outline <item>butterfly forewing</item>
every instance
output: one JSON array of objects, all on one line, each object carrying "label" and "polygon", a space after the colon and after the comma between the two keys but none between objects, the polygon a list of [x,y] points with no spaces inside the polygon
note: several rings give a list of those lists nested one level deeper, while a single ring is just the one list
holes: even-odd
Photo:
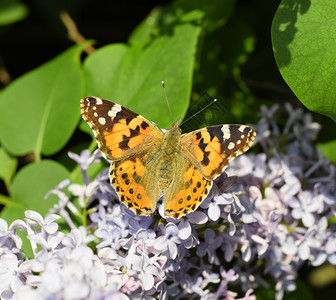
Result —
[{"label": "butterfly forewing", "polygon": [[244,152],[249,149],[255,136],[255,131],[251,127],[244,125],[222,125],[218,126],[213,126],[194,131],[187,134],[182,137],[182,152],[190,158],[193,163],[207,179],[212,180],[219,176],[233,159]]},{"label": "butterfly forewing", "polygon": [[152,123],[136,113],[116,103],[95,97],[87,97],[81,100],[81,112],[82,116],[94,132],[100,150],[105,154],[107,158],[113,161],[121,158],[126,157],[153,147],[163,136],[163,132]]}]

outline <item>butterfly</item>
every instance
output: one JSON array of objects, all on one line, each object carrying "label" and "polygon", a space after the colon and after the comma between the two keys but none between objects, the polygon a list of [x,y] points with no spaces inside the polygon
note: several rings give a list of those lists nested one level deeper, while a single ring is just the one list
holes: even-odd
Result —
[{"label": "butterfly", "polygon": [[87,97],[81,100],[81,113],[83,118],[92,129],[99,147],[108,160],[112,161],[110,168],[110,180],[121,201],[125,203],[129,209],[140,215],[151,215],[155,210],[158,201],[163,194],[164,216],[178,219],[190,212],[195,211],[210,191],[214,181],[224,170],[233,159],[249,149],[256,134],[253,128],[245,125],[222,125],[207,127],[182,135],[178,122],[174,123],[166,134],[152,122],[140,115],[116,103],[96,97]]}]

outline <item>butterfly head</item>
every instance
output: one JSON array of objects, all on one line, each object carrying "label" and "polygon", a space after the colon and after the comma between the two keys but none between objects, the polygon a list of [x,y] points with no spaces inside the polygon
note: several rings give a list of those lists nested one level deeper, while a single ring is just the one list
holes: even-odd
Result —
[{"label": "butterfly head", "polygon": [[182,131],[180,127],[180,123],[181,122],[177,121],[169,128],[168,132],[171,132],[172,135],[176,135],[181,136]]}]

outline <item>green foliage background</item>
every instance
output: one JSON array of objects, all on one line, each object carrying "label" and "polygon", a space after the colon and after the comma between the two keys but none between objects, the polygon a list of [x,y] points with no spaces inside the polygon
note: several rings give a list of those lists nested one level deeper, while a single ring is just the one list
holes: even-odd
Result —
[{"label": "green foliage background", "polygon": [[[80,118],[79,102],[81,98],[92,95],[112,100],[138,112],[162,127],[169,128],[172,123],[164,98],[161,81],[165,81],[168,97],[174,118],[180,120],[198,111],[214,98],[219,100],[203,113],[183,125],[183,131],[189,131],[203,126],[225,123],[257,123],[260,105],[290,102],[295,106],[303,105],[315,112],[314,119],[322,124],[322,131],[317,142],[326,157],[336,163],[336,137],[336,87],[335,83],[336,39],[336,2],[332,0],[285,0],[281,1],[257,0],[230,0],[120,1],[97,1],[35,0],[31,1],[1,0],[0,5],[0,142],[1,216],[9,222],[22,217],[25,209],[33,209],[45,215],[57,200],[51,197],[44,201],[44,195],[63,179],[71,178],[73,182],[81,182],[79,169],[67,156],[68,151],[78,152],[88,147],[92,152],[97,146],[88,127]],[[67,30],[58,15],[63,10],[68,12],[87,41],[77,45],[67,38]],[[93,176],[106,166],[102,163],[89,170]],[[263,299],[273,298],[263,291],[259,291]],[[92,45],[96,50],[89,54],[85,51]],[[304,295],[307,291],[304,283],[299,283]]]}]

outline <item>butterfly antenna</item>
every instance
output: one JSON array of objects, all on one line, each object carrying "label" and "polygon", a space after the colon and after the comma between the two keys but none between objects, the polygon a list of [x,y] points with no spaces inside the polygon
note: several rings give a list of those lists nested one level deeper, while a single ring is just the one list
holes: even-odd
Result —
[{"label": "butterfly antenna", "polygon": [[217,99],[213,99],[212,101],[200,110],[194,114],[192,115],[181,123],[181,125],[188,121],[189,120],[194,117],[201,112],[206,109],[211,105],[217,101]]},{"label": "butterfly antenna", "polygon": [[161,82],[163,88],[166,101],[170,114],[172,121],[173,124],[174,122],[174,121],[170,107],[167,97],[165,87],[164,81]]}]

